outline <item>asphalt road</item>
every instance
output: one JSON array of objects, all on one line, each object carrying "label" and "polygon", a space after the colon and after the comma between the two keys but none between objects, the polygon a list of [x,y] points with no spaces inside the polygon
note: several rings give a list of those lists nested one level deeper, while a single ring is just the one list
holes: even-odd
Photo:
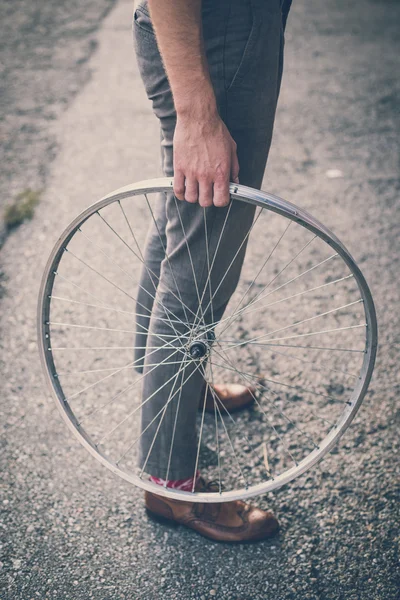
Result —
[{"label": "asphalt road", "polygon": [[[26,223],[9,237],[2,251],[3,268],[8,278],[6,294],[2,301],[2,407],[1,458],[2,486],[0,598],[4,599],[58,598],[63,599],[146,599],[161,598],[255,600],[270,598],[320,600],[394,600],[399,594],[398,542],[399,504],[398,426],[399,290],[399,102],[400,8],[397,2],[363,1],[350,5],[342,0],[315,1],[295,0],[289,20],[286,41],[286,67],[272,151],[262,187],[304,207],[329,226],[344,241],[364,271],[376,301],[381,344],[371,388],[359,414],[337,449],[314,470],[259,502],[274,509],[283,527],[278,538],[254,545],[231,546],[212,543],[184,529],[171,529],[147,521],[142,504],[142,493],[97,464],[69,434],[45,390],[36,348],[35,311],[39,282],[48,253],[65,225],[85,206],[120,185],[159,174],[158,126],[144,93],[133,56],[131,36],[131,3],[120,0],[95,37],[99,47],[87,63],[93,75],[64,113],[54,119],[52,131],[59,150],[51,166],[43,199],[32,222]],[[331,170],[341,171],[341,177],[330,178]]]},{"label": "asphalt road", "polygon": [[[26,0],[16,0],[12,2],[1,0],[0,5],[0,28],[1,32],[0,51],[0,213],[10,203],[17,194],[28,188],[40,191],[44,187],[51,162],[57,151],[57,139],[52,133],[52,126],[90,76],[89,60],[97,45],[96,32],[102,20],[114,4],[114,0],[89,0],[83,4],[77,0],[69,0],[61,3],[56,0],[31,2]],[[0,245],[5,234],[0,218]]]}]

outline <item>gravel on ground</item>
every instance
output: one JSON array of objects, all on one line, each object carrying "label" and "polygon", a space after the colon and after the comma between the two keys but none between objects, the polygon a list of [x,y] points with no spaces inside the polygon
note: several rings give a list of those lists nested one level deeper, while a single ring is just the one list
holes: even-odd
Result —
[{"label": "gravel on ground", "polygon": [[[0,434],[2,483],[0,533],[0,595],[3,600],[28,600],[32,598],[149,600],[156,598],[195,600],[218,598],[225,600],[395,600],[399,593],[399,448],[398,369],[400,332],[398,271],[400,252],[399,102],[400,8],[398,2],[370,0],[350,4],[344,0],[296,0],[289,18],[286,42],[286,67],[272,150],[262,187],[304,207],[327,225],[344,241],[365,274],[377,306],[381,342],[373,382],[359,414],[337,448],[320,465],[291,484],[259,500],[260,506],[270,505],[280,520],[281,532],[278,538],[253,545],[232,546],[212,543],[183,528],[168,528],[147,520],[140,492],[99,465],[70,435],[46,391],[36,351],[36,298],[45,261],[60,232],[85,206],[118,186],[159,175],[159,132],[137,70],[131,42],[131,2],[120,0],[95,37],[97,48],[86,67],[93,75],[65,111],[57,112],[53,130],[58,147],[35,218],[10,235],[2,251],[8,289],[2,301],[2,429]],[[8,163],[9,188],[18,191],[24,184],[19,167]],[[36,154],[32,150],[24,158],[26,171],[37,172]],[[56,105],[67,92],[59,93],[52,87]],[[74,78],[65,88],[84,82]]]}]

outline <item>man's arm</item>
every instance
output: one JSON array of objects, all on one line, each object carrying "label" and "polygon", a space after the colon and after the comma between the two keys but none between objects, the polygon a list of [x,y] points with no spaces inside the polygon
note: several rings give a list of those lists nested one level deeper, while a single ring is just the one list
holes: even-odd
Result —
[{"label": "man's arm", "polygon": [[204,48],[202,29],[201,0],[147,0],[158,44],[173,95],[177,118],[174,140],[174,192],[177,198],[193,203],[198,202],[203,206],[226,206],[229,202],[229,180],[238,182],[239,166],[236,153],[236,145],[219,115]]}]

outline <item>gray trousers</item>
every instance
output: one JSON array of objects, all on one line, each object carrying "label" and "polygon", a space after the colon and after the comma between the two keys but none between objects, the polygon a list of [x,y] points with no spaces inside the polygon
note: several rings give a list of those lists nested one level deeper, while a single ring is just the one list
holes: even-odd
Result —
[{"label": "gray trousers", "polygon": [[[246,248],[243,244],[213,300],[212,307],[207,307],[210,297],[230,265],[253,221],[254,207],[238,201],[233,201],[230,208],[203,207],[176,200],[172,193],[161,193],[155,202],[154,219],[148,233],[140,285],[137,295],[137,331],[135,343],[139,371],[144,373],[143,384],[142,433],[139,462],[144,471],[161,478],[178,479],[193,476],[195,467],[197,448],[196,415],[204,384],[203,374],[193,362],[181,370],[182,353],[181,349],[188,323],[193,323],[205,288],[202,319],[207,323],[219,321],[239,279]],[[208,64],[220,115],[237,145],[240,184],[260,189],[271,142],[276,106],[279,93],[283,64],[284,27],[286,22],[285,1],[279,0],[202,0],[203,33]],[[173,142],[176,114],[172,95],[158,48],[146,2],[141,1],[134,12],[134,43],[139,70],[154,112],[160,121],[162,168],[165,176],[173,176]],[[210,278],[207,260],[212,261],[219,244]]]}]

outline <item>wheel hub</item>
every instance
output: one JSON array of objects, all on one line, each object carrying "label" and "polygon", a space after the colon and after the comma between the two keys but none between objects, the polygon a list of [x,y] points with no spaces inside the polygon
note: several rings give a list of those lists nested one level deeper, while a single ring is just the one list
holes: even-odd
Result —
[{"label": "wheel hub", "polygon": [[201,340],[197,340],[193,342],[192,342],[189,347],[189,353],[191,357],[195,360],[197,360],[204,357],[207,353],[209,348],[205,341]]},{"label": "wheel hub", "polygon": [[187,345],[186,350],[190,357],[194,360],[199,360],[203,358],[209,354],[211,346],[215,339],[215,333],[211,330],[206,330],[197,333],[197,337],[189,344]]}]

